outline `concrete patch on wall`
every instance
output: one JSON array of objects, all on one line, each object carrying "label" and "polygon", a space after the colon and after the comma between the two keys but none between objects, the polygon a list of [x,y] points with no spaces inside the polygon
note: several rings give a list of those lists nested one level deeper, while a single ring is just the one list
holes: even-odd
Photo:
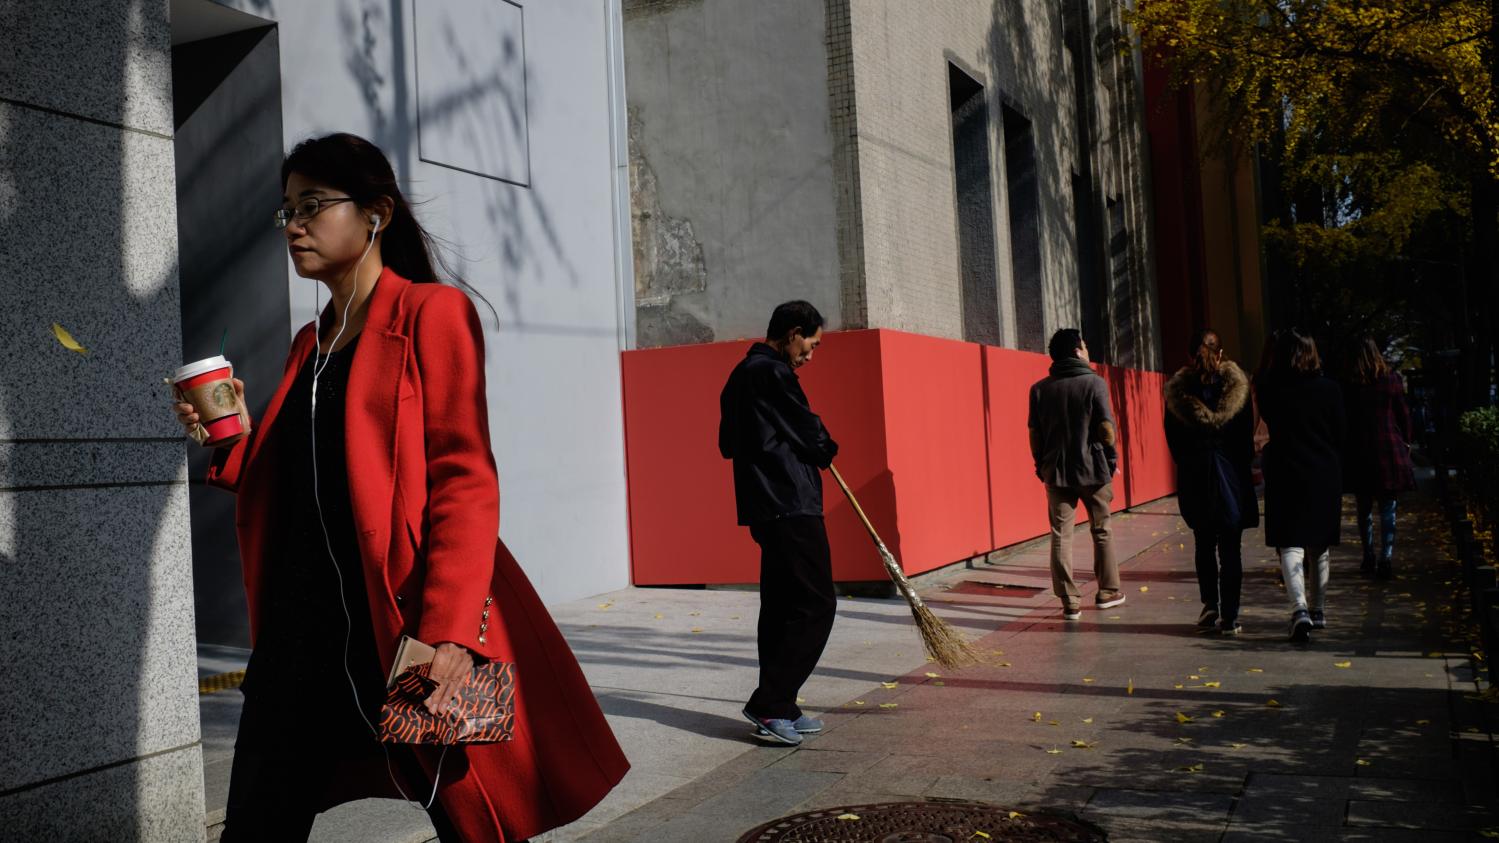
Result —
[{"label": "concrete patch on wall", "polygon": [[695,317],[672,306],[672,299],[679,295],[703,292],[707,286],[707,274],[702,243],[696,238],[690,219],[672,216],[663,211],[656,175],[647,158],[641,138],[639,110],[632,107],[628,112],[629,132],[633,254],[635,273],[638,334],[637,341],[642,346],[674,345],[689,342],[711,342],[714,337],[712,329]]},{"label": "concrete patch on wall", "polygon": [[668,13],[681,7],[701,4],[703,0],[624,0],[623,11],[626,18],[644,17],[648,15]]},{"label": "concrete patch on wall", "polygon": [[652,348],[692,344],[711,343],[715,338],[712,328],[697,317],[687,312],[676,303],[667,302],[660,304],[641,305],[637,307],[637,346],[643,348]]}]

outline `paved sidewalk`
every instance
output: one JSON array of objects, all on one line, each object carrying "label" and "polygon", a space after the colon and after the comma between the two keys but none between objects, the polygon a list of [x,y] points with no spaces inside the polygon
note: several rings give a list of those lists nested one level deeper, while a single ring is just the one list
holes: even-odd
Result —
[{"label": "paved sidewalk", "polygon": [[1016,549],[997,565],[953,572],[926,593],[962,602],[941,607],[944,615],[981,638],[997,665],[949,673],[926,665],[884,676],[827,710],[828,730],[795,750],[756,747],[689,784],[576,839],[591,841],[729,841],[762,822],[793,812],[879,801],[973,798],[1026,811],[1063,810],[1105,828],[1111,841],[1462,840],[1499,822],[1476,807],[1495,795],[1487,706],[1464,698],[1474,691],[1467,650],[1447,653],[1455,570],[1405,515],[1401,575],[1386,585],[1358,578],[1356,545],[1335,552],[1327,631],[1304,648],[1286,643],[1284,598],[1272,557],[1258,531],[1246,535],[1245,634],[1235,639],[1200,633],[1194,624],[1199,608],[1189,537],[1168,500],[1118,520],[1117,534],[1133,553],[1124,568],[1129,603],[1103,612],[1087,608],[1080,623],[1065,623],[1052,596],[975,596],[976,582],[1045,585],[1045,553],[1039,542]]},{"label": "paved sidewalk", "polygon": [[[1414,840],[1443,843],[1499,822],[1468,807],[1494,794],[1486,704],[1463,698],[1474,690],[1467,652],[1444,634],[1456,572],[1402,512],[1405,571],[1388,585],[1358,579],[1355,545],[1335,553],[1327,632],[1303,649],[1286,644],[1284,598],[1273,561],[1258,531],[1246,534],[1245,634],[1237,639],[1200,634],[1190,540],[1168,499],[1114,519],[1128,601],[1065,623],[1049,590],[1044,541],[1018,546],[972,568],[955,567],[921,583],[940,614],[976,639],[994,664],[950,673],[925,662],[905,605],[895,600],[840,599],[838,621],[821,667],[804,690],[804,709],[825,715],[829,729],[794,751],[755,743],[738,712],[756,680],[754,638],[758,594],[739,590],[631,589],[553,608],[634,767],[625,780],[591,815],[536,841],[643,841],[731,842],[754,825],[797,811],[874,801],[976,799],[1024,810],[1064,810],[1109,830],[1111,840]],[[433,835],[423,813],[407,805],[371,800],[347,805],[319,818],[313,841],[426,841]],[[226,774],[238,693],[205,696],[205,758]],[[1079,568],[1091,561],[1085,529],[1076,536]]]}]

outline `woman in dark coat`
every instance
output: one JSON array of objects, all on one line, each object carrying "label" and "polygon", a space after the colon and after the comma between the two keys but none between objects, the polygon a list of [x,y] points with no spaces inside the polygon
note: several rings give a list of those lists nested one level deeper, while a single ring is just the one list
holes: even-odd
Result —
[{"label": "woman in dark coat", "polygon": [[1165,386],[1165,432],[1169,449],[1177,465],[1178,501],[1181,515],[1194,534],[1196,568],[1203,607],[1197,624],[1205,629],[1215,626],[1225,635],[1238,635],[1242,568],[1241,538],[1243,530],[1259,525],[1259,511],[1252,478],[1254,416],[1249,379],[1239,366],[1224,357],[1219,336],[1209,329],[1194,334],[1191,363],[1172,376]]},{"label": "woman in dark coat", "polygon": [[[1350,488],[1356,495],[1360,536],[1363,550],[1362,574],[1390,577],[1396,530],[1397,495],[1415,488],[1414,473],[1410,455],[1411,421],[1401,377],[1391,370],[1375,342],[1365,337],[1359,344],[1353,381],[1348,392],[1349,456],[1346,474]],[[1378,501],[1381,524],[1381,550],[1376,564],[1372,517],[1372,508]]]},{"label": "woman in dark coat", "polygon": [[1307,641],[1313,628],[1325,628],[1325,593],[1329,575],[1329,548],[1340,543],[1341,496],[1342,492],[1341,453],[1345,435],[1345,410],[1339,385],[1322,374],[1320,357],[1312,337],[1291,329],[1277,337],[1271,366],[1255,384],[1260,408],[1271,436],[1263,455],[1265,482],[1265,533],[1267,545],[1277,548],[1292,612],[1290,638],[1297,642]]}]

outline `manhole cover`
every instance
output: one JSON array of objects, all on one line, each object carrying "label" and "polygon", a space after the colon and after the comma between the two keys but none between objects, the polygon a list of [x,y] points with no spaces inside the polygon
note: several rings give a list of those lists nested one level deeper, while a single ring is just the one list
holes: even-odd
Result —
[{"label": "manhole cover", "polygon": [[739,838],[738,843],[969,843],[986,840],[1022,843],[1101,843],[1107,839],[1101,831],[1077,821],[1053,815],[1015,811],[982,803],[960,802],[904,802],[846,806],[820,810],[778,819],[751,830]]}]

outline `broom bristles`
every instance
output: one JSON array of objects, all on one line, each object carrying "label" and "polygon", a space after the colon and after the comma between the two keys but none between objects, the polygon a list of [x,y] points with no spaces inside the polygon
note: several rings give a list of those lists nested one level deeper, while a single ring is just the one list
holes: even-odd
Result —
[{"label": "broom bristles", "polygon": [[876,538],[877,547],[886,570],[899,591],[909,605],[927,654],[944,667],[954,668],[975,664],[982,660],[962,636],[929,608],[917,593],[915,587],[905,575],[895,558],[882,541]]}]

